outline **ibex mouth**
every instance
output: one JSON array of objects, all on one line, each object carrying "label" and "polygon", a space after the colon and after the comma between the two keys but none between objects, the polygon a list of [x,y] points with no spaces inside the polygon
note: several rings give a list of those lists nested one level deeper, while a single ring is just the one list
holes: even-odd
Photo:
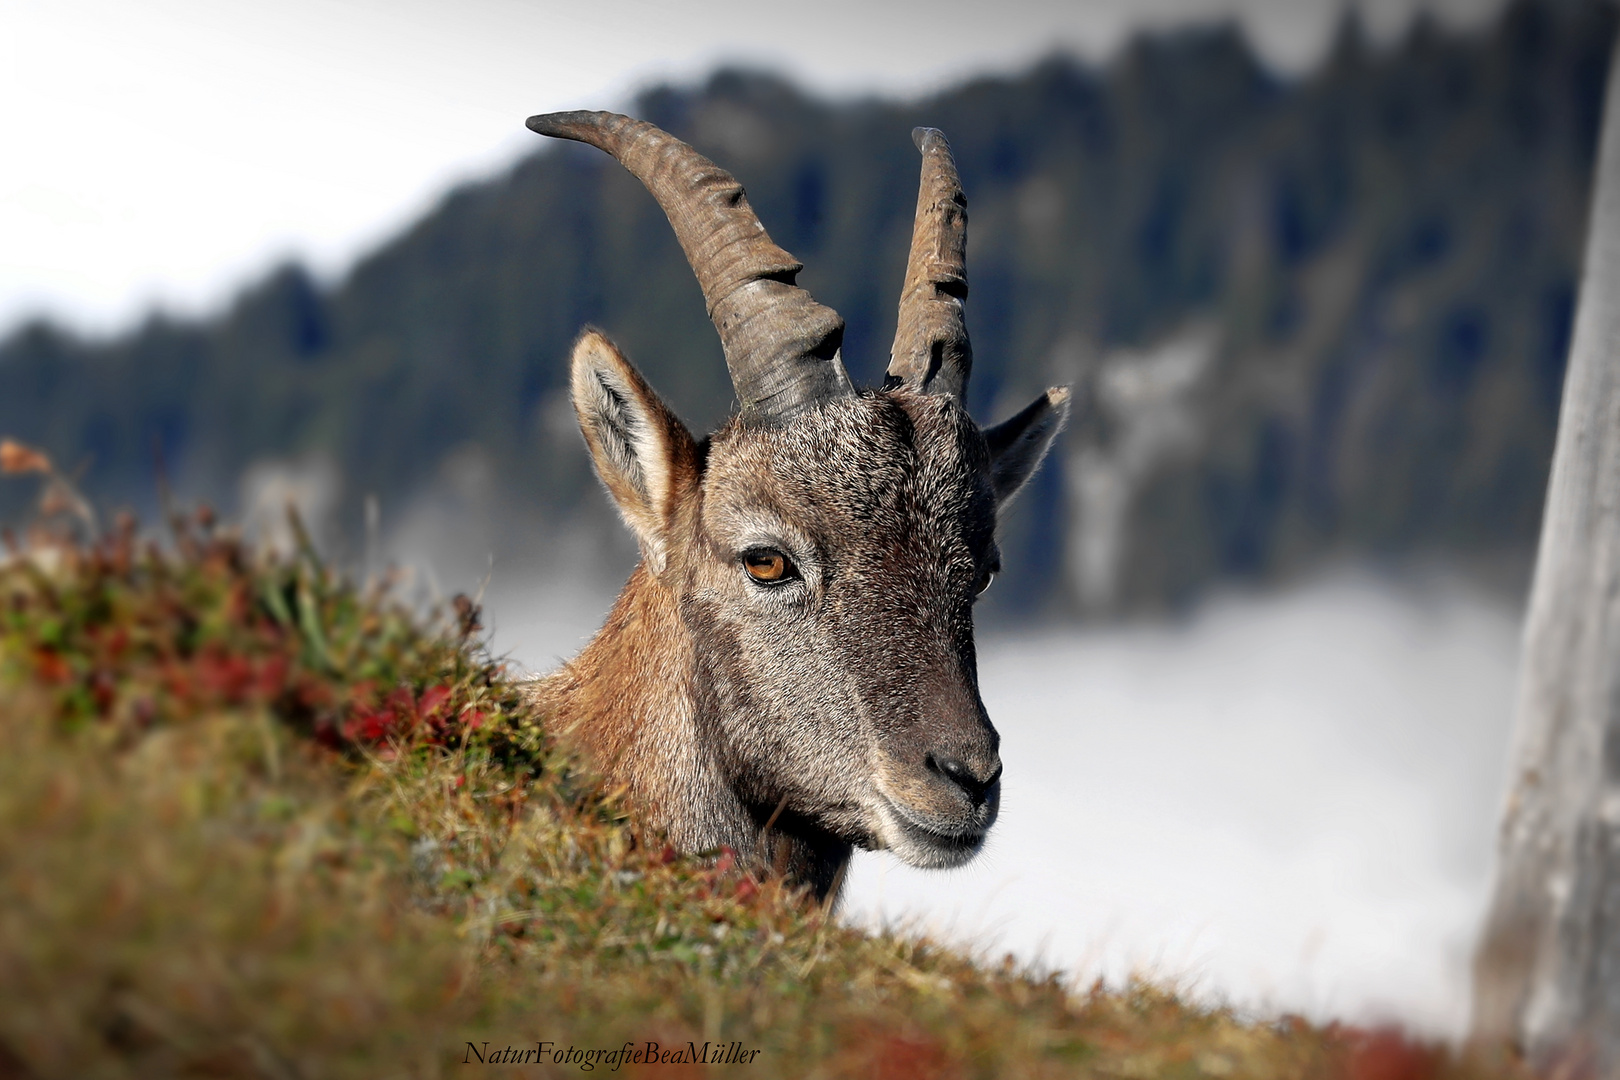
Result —
[{"label": "ibex mouth", "polygon": [[965,823],[932,820],[879,791],[877,808],[880,821],[878,833],[882,848],[890,850],[906,864],[920,868],[941,869],[963,865],[977,855],[996,816],[994,799],[978,810],[974,821]]}]

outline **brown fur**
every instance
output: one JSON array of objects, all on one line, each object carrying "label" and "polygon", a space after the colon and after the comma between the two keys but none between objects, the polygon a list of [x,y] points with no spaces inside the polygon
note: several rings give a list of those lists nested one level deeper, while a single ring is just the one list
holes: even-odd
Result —
[{"label": "brown fur", "polygon": [[[1062,421],[1068,395],[1054,390],[1002,427],[983,434],[952,396],[898,388],[831,399],[779,427],[751,426],[735,419],[700,446],[607,339],[593,332],[581,338],[572,361],[575,405],[599,474],[641,543],[643,556],[598,635],[575,660],[533,686],[536,704],[594,757],[610,781],[626,787],[641,822],[687,852],[729,845],[742,856],[777,864],[824,896],[853,846],[890,849],[915,866],[956,866],[976,853],[997,813],[1000,742],[979,698],[972,628],[973,598],[1000,564],[994,538],[996,511],[1033,471]],[[744,569],[743,554],[765,546],[786,553],[801,575],[785,584],[760,585]],[[761,830],[776,815],[762,848]]]}]

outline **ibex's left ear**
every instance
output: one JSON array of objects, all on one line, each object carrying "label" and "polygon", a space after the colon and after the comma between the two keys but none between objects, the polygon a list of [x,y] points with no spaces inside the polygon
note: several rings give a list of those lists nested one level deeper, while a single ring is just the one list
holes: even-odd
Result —
[{"label": "ibex's left ear", "polygon": [[679,499],[698,482],[696,445],[686,428],[633,366],[603,334],[588,329],[575,346],[571,362],[572,397],[578,419],[597,472],[639,542],[648,568],[655,574],[663,572],[669,554],[669,535]]},{"label": "ibex's left ear", "polygon": [[1055,387],[1050,389],[1013,417],[983,431],[990,452],[992,484],[998,508],[1007,504],[1033,474],[1069,415],[1070,390],[1066,387]]}]

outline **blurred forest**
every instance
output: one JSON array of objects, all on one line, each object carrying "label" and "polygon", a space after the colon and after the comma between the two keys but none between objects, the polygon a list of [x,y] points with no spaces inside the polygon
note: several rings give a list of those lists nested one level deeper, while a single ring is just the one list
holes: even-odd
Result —
[{"label": "blurred forest", "polygon": [[[726,70],[698,88],[664,87],[642,94],[632,111],[682,136],[737,175],[774,238],[808,265],[799,281],[848,320],[844,359],[859,383],[877,383],[885,366],[914,207],[918,159],[907,133],[918,123],[943,128],[955,148],[971,207],[968,320],[977,355],[969,405],[982,422],[1003,418],[1049,383],[1075,383],[1080,405],[1068,436],[1007,523],[998,607],[1022,614],[1104,613],[1180,606],[1219,579],[1273,580],[1334,557],[1452,561],[1511,583],[1527,569],[1538,528],[1578,279],[1594,145],[1617,12],[1601,0],[1517,0],[1487,29],[1455,34],[1422,20],[1394,47],[1372,47],[1348,17],[1321,67],[1297,80],[1269,74],[1235,29],[1203,29],[1141,38],[1102,69],[1055,57],[1016,77],[982,78],[925,101],[818,102],[769,74]],[[567,348],[584,323],[607,329],[694,428],[708,429],[729,411],[732,391],[698,289],[658,208],[634,180],[595,149],[537,143],[535,153],[501,177],[452,191],[432,213],[328,287],[291,265],[252,285],[220,316],[192,323],[158,315],[125,336],[96,342],[39,322],[0,342],[0,431],[84,467],[83,485],[99,502],[153,506],[159,457],[177,491],[241,510],[266,462],[305,462],[332,490],[329,532],[356,548],[365,496],[376,495],[385,536],[425,530],[473,556],[623,559],[625,544],[591,478],[563,391]],[[0,519],[16,519],[29,492],[0,487]]]}]

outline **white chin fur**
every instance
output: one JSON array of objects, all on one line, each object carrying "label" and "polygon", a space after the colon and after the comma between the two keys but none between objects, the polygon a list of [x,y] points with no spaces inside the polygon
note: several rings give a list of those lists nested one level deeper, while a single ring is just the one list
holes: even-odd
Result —
[{"label": "white chin fur", "polygon": [[909,866],[927,869],[945,869],[960,866],[974,858],[982,848],[985,834],[969,838],[952,838],[931,831],[909,820],[903,811],[886,798],[880,798],[877,811],[879,825],[877,831],[882,848],[889,850]]}]

